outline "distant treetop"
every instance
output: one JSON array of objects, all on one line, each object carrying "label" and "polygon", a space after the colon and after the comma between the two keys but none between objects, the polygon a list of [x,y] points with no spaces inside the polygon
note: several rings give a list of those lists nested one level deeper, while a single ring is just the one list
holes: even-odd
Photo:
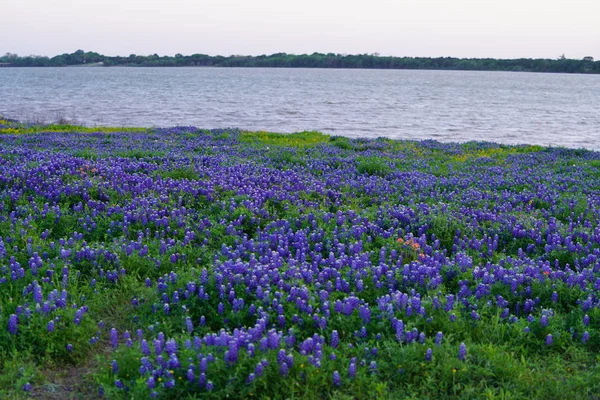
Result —
[{"label": "distant treetop", "polygon": [[579,60],[566,58],[564,54],[555,59],[530,59],[526,58],[514,59],[431,57],[403,57],[381,56],[377,53],[352,55],[328,53],[296,54],[278,53],[267,55],[249,56],[245,55],[213,56],[202,54],[183,55],[179,53],[174,56],[160,56],[156,54],[145,56],[133,54],[126,57],[118,56],[105,56],[95,52],[88,52],[78,50],[73,53],[47,57],[34,55],[21,57],[16,54],[8,53],[0,57],[0,64],[16,67],[52,67],[93,64],[107,66],[170,67],[188,66],[237,67],[307,68],[347,68],[370,69],[416,69],[449,70],[508,71],[579,73],[600,73],[600,62],[589,56]]}]

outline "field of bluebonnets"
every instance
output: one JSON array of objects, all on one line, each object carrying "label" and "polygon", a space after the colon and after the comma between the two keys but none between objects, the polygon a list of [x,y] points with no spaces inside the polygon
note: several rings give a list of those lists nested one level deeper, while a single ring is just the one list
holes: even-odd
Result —
[{"label": "field of bluebonnets", "polygon": [[0,393],[1,397],[74,398],[314,398],[358,399],[375,398],[553,398],[585,399],[600,398],[600,300],[600,153],[538,146],[505,146],[489,143],[443,144],[433,141],[352,140],[313,133],[287,135],[184,127],[146,130],[29,125],[0,120]]}]

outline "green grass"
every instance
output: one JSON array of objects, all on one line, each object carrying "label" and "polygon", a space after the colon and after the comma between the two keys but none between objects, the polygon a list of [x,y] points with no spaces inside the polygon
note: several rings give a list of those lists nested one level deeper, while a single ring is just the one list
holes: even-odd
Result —
[{"label": "green grass", "polygon": [[246,132],[241,133],[240,140],[242,142],[256,144],[264,146],[279,146],[299,148],[312,147],[329,141],[329,136],[319,132],[311,132],[307,131],[298,133],[286,134],[267,132]]},{"label": "green grass", "polygon": [[[596,288],[576,285],[577,273],[595,274],[593,256],[588,270],[583,267],[584,256],[597,255],[596,225],[582,222],[596,213],[595,183],[600,161],[584,159],[590,153],[572,151],[555,163],[541,157],[547,150],[539,146],[481,146],[471,143],[449,147],[390,140],[355,140],[312,132],[281,134],[262,132],[220,133],[200,132],[181,134],[182,146],[154,144],[149,149],[138,141],[118,148],[122,138],[111,132],[144,132],[119,128],[88,129],[66,125],[31,127],[9,124],[2,137],[0,163],[7,175],[0,177],[0,234],[6,254],[0,261],[0,268],[8,278],[0,287],[0,398],[27,398],[22,385],[34,384],[33,398],[92,398],[102,384],[107,399],[148,399],[147,376],[140,376],[140,343],[111,350],[108,337],[110,326],[132,333],[141,328],[150,342],[158,331],[178,340],[180,368],[173,368],[178,385],[171,392],[158,382],[159,398],[309,399],[600,399],[600,310],[594,306],[584,312],[581,299],[595,296]],[[294,364],[286,378],[279,375],[276,350],[260,351],[252,358],[243,350],[235,367],[222,360],[225,349],[205,346],[200,351],[218,357],[208,368],[216,390],[209,394],[196,384],[184,385],[187,364],[199,365],[198,352],[183,345],[186,338],[255,325],[258,317],[247,309],[256,304],[278,330],[296,333],[298,342],[316,334],[326,337],[320,368],[294,347],[285,350],[294,353]],[[473,268],[502,263],[494,272],[500,274],[518,264],[520,251],[536,261],[547,262],[566,279],[530,279],[515,289],[497,280],[482,299],[470,295],[449,313],[434,306],[434,299],[457,292],[464,281],[473,292],[482,281]],[[407,309],[393,309],[393,315],[427,335],[424,344],[396,341],[387,313],[378,309],[377,301],[385,295],[419,292],[426,316],[408,315]],[[357,294],[374,309],[371,323],[364,323],[356,310],[349,316],[333,314],[324,330],[312,318],[324,304],[318,297],[327,284],[336,285],[339,279],[349,287],[329,293],[328,305]],[[8,135],[61,132],[83,133],[77,147],[58,150],[67,161],[57,166],[41,152],[31,159],[36,136]],[[51,290],[69,290],[68,306],[58,310],[55,332],[47,332],[47,319],[36,307],[26,286],[41,281],[46,299]],[[248,286],[257,284],[244,263],[251,257],[238,249],[241,243],[251,243],[265,251],[260,261],[273,290],[260,299]],[[511,323],[493,303],[501,296],[513,306],[525,298],[536,300],[535,322],[528,323],[524,314]],[[14,336],[7,332],[7,317],[26,303],[33,314]],[[563,242],[547,253],[544,246],[548,234],[570,235],[584,250],[570,251]],[[186,298],[187,284],[199,284],[203,270],[209,273],[210,298],[201,300],[196,291]],[[407,275],[440,266],[441,285],[434,287],[429,280],[410,280]],[[290,284],[306,290],[311,311],[300,311],[287,297],[304,296],[300,289],[292,295]],[[36,174],[53,172],[61,191],[43,191]],[[257,191],[236,166],[270,173],[253,176],[270,190]],[[483,179],[465,179],[471,174],[496,178],[496,173],[484,175],[489,168],[506,173],[506,180],[493,187]],[[263,377],[249,384],[247,378],[262,357],[270,362]],[[224,165],[222,187],[209,180],[211,163]],[[316,283],[302,273],[311,269],[331,276],[327,283]],[[218,264],[241,263],[237,272],[216,277]],[[426,241],[419,249],[397,241],[411,234]],[[119,174],[114,182],[91,173],[92,166]],[[34,276],[29,263],[36,253],[44,258],[43,268]],[[545,328],[538,323],[540,312],[550,308],[556,313]],[[27,277],[12,280],[7,272],[19,262]],[[531,170],[539,166],[542,176],[562,186],[531,180]],[[136,192],[120,191],[128,179],[146,185]],[[89,309],[81,324],[74,324],[75,312],[84,303]],[[338,330],[343,344],[335,349],[329,345],[332,329]],[[455,258],[460,251],[474,266],[462,270]],[[230,297],[244,298],[246,309],[234,312]],[[357,358],[357,378],[348,379],[349,359]],[[307,249],[303,260],[288,261],[285,255]],[[456,357],[461,341],[468,345],[466,361]],[[400,267],[392,270],[391,252],[403,258]],[[361,247],[360,257],[347,256],[349,246]],[[194,334],[186,333],[185,317],[194,320]],[[432,341],[438,331],[445,332],[444,342],[438,346]],[[542,243],[526,235],[533,230],[543,232]],[[359,277],[356,273],[358,263],[372,263]],[[162,310],[165,295],[172,306],[168,317]],[[117,377],[130,388],[125,392],[114,387]],[[516,238],[513,228],[519,224],[528,233]],[[333,386],[334,370],[341,374],[342,386]],[[286,326],[276,326],[281,304]],[[581,343],[581,331],[591,332],[589,343]],[[112,133],[104,138],[84,134],[98,131]],[[433,258],[432,264],[420,265],[421,255]],[[110,370],[111,360],[118,360],[119,373]],[[543,343],[548,333],[555,338],[551,347]],[[477,218],[467,217],[473,207],[481,211]],[[433,349],[433,360],[425,361],[426,349]],[[585,313],[593,320],[588,328],[582,321]],[[498,248],[491,252],[489,242],[498,239]],[[108,272],[121,274],[114,281],[106,278]],[[153,184],[167,188],[159,196]],[[158,291],[158,279],[170,283]],[[206,326],[199,326],[200,316],[208,317]],[[356,334],[365,325],[367,339]],[[381,275],[379,287],[372,279],[376,273]],[[116,151],[107,154],[105,145],[115,146]],[[370,361],[377,361],[377,371],[369,369]],[[233,156],[222,159],[230,145]],[[70,271],[66,279],[61,276],[64,266]],[[290,323],[295,313],[303,322]],[[353,223],[347,222],[351,214],[359,215]],[[89,343],[99,331],[97,344]],[[102,257],[84,256],[92,251]],[[471,318],[475,310],[482,320]],[[365,281],[359,292],[357,280]],[[60,253],[68,247],[71,256]]]},{"label": "green grass", "polygon": [[183,168],[178,168],[170,170],[162,170],[156,171],[155,176],[159,176],[164,179],[168,178],[178,180],[184,179],[191,180],[199,180],[200,178],[199,174],[192,168],[185,168],[181,167]]},{"label": "green grass", "polygon": [[376,176],[384,177],[393,171],[392,169],[386,161],[387,160],[374,157],[358,157],[357,160],[357,170],[360,174]]}]

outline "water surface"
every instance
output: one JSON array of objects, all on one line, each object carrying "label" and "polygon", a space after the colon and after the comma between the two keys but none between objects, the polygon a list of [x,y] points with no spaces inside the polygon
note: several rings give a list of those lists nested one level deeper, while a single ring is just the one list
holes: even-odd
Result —
[{"label": "water surface", "polygon": [[0,69],[0,114],[17,119],[48,121],[62,117],[76,120],[86,125],[145,126],[193,125],[204,128],[238,127],[243,129],[287,132],[314,130],[351,137],[388,137],[398,139],[433,139],[441,141],[459,141],[482,140],[513,144],[522,143],[600,149],[600,75],[582,75],[493,72],[320,69],[178,68],[6,68]]}]

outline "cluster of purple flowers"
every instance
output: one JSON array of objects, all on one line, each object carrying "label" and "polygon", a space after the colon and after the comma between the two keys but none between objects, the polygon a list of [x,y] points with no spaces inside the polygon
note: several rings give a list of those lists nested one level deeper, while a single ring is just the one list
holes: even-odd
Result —
[{"label": "cluster of purple flowers", "polygon": [[[423,346],[426,361],[434,361],[432,348],[451,346],[461,360],[467,360],[468,339],[430,328],[435,321],[479,325],[497,317],[500,323],[515,326],[533,340],[551,346],[560,323],[554,309],[559,304],[581,314],[578,325],[570,327],[580,345],[588,343],[598,323],[594,309],[600,307],[598,267],[600,260],[600,197],[595,195],[600,182],[584,161],[600,159],[600,155],[555,149],[535,153],[509,152],[500,160],[474,155],[503,150],[499,146],[479,144],[467,151],[455,144],[416,143],[399,151],[385,142],[364,142],[364,154],[329,144],[304,148],[300,159],[296,148],[281,149],[288,157],[241,139],[241,131],[206,131],[183,127],[138,133],[76,135],[64,133],[2,138],[0,151],[0,177],[0,291],[4,290],[0,318],[12,338],[42,329],[50,340],[62,329],[86,332],[86,339],[66,348],[76,352],[78,343],[98,344],[104,336],[116,354],[128,351],[139,353],[139,371],[151,393],[184,384],[210,391],[221,381],[209,367],[223,374],[252,359],[253,368],[243,381],[250,386],[271,368],[281,376],[298,376],[299,364],[318,369],[330,365],[331,381],[336,388],[361,373],[379,374],[377,347],[347,359],[340,357],[346,349],[384,340],[403,346]],[[90,300],[116,292],[121,282],[139,280],[140,285],[127,301],[136,333],[100,323]],[[446,174],[409,149],[464,160]],[[111,367],[115,387],[124,390],[135,381],[126,377],[116,355]],[[385,173],[370,173],[360,165],[367,159],[378,159],[387,165],[405,165]],[[575,162],[556,172],[556,160],[576,158]]]}]

